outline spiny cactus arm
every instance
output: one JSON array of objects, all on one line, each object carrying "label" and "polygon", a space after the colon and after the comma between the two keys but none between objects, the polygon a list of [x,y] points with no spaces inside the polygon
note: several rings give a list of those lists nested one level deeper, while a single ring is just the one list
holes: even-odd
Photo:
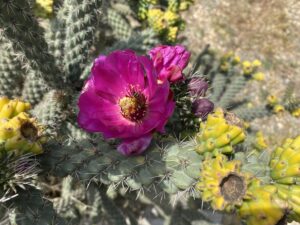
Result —
[{"label": "spiny cactus arm", "polygon": [[2,41],[0,38],[0,50],[1,54],[0,59],[0,95],[5,96],[11,97],[14,96],[18,96],[20,95],[23,78],[23,74],[24,72],[22,69],[20,60],[18,60],[16,55],[13,50],[12,47],[11,43],[6,38],[2,38]]},{"label": "spiny cactus arm", "polygon": [[49,172],[58,176],[65,176],[70,174],[83,181],[87,182],[93,179],[98,181],[107,185],[112,184],[116,186],[121,185],[133,190],[140,190],[145,187],[158,186],[165,192],[170,193],[178,193],[190,195],[198,198],[198,194],[195,190],[195,186],[199,177],[200,165],[203,157],[195,152],[195,143],[192,141],[180,144],[173,140],[166,148],[160,148],[154,144],[143,156],[131,157],[124,157],[111,146],[100,140],[82,140],[78,143],[74,142],[69,145],[64,144],[50,143],[47,148],[46,153],[41,156],[41,164],[43,167],[43,171]]},{"label": "spiny cactus arm", "polygon": [[67,121],[65,123],[64,121],[63,127],[62,129],[66,136],[76,140],[83,140],[89,138],[91,135],[88,133],[87,133],[72,123]]},{"label": "spiny cactus arm", "polygon": [[107,19],[108,25],[112,28],[113,32],[113,33],[117,39],[127,41],[132,35],[133,31],[130,25],[126,19],[115,10],[110,8],[107,11]]},{"label": "spiny cactus arm", "polygon": [[79,78],[84,68],[82,67],[87,65],[89,61],[89,53],[90,49],[93,44],[93,37],[94,33],[97,28],[98,21],[99,17],[99,9],[101,5],[102,1],[100,0],[66,0],[68,7],[68,14],[66,19],[65,50],[64,48],[65,53],[63,63],[64,61],[64,69],[66,73],[67,78],[71,81],[77,81]]},{"label": "spiny cactus arm", "polygon": [[23,53],[28,60],[29,66],[34,70],[38,71],[39,73],[51,87],[58,87],[61,83],[61,74],[60,70],[56,67],[54,57],[48,53],[48,46],[43,36],[43,30],[39,25],[37,19],[33,15],[30,3],[26,0],[18,0],[14,1],[0,1],[0,26],[3,30],[3,35],[13,43],[13,49],[17,52]]},{"label": "spiny cactus arm", "polygon": [[43,97],[43,95],[49,91],[51,89],[49,85],[48,86],[44,79],[44,78],[39,76],[39,72],[38,74],[37,71],[33,70],[30,70],[25,78],[22,91],[22,98],[27,101],[34,105],[41,101]]},{"label": "spiny cactus arm", "polygon": [[46,132],[50,135],[57,135],[60,129],[61,128],[66,115],[65,111],[66,107],[66,97],[63,91],[52,90],[51,91],[44,95],[44,97],[42,101],[37,105],[35,107],[32,111],[33,115],[34,115],[38,118],[40,123],[46,127],[45,133]]},{"label": "spiny cactus arm", "polygon": [[54,18],[50,23],[50,28],[46,34],[46,39],[48,43],[49,47],[49,52],[54,56],[56,65],[57,66],[60,68],[62,68],[62,64],[64,53],[64,44],[65,36],[64,25],[64,21],[62,21],[56,18]]},{"label": "spiny cactus arm", "polygon": [[219,102],[217,102],[217,105],[221,107],[226,108],[230,106],[231,101],[233,101],[233,98],[243,89],[247,82],[247,78],[244,76],[241,75],[239,76],[234,77],[232,81],[227,87]]},{"label": "spiny cactus arm", "polygon": [[239,108],[233,111],[238,117],[246,121],[251,121],[257,118],[261,118],[266,116],[270,116],[272,113],[270,109],[268,107],[264,106],[257,106],[259,107],[247,108]]},{"label": "spiny cactus arm", "polygon": [[127,224],[124,216],[122,211],[117,207],[113,201],[114,200],[109,199],[109,198],[106,193],[106,189],[103,187],[99,187],[100,190],[101,204],[103,208],[104,214],[109,222],[109,224],[116,225],[125,225]]},{"label": "spiny cactus arm", "polygon": [[225,88],[227,79],[226,75],[222,73],[219,73],[215,75],[212,82],[211,87],[213,91],[211,96],[208,98],[213,102],[218,102]]},{"label": "spiny cactus arm", "polygon": [[42,193],[36,189],[32,188],[27,190],[19,190],[18,193],[19,194],[17,198],[14,198],[11,207],[12,210],[10,214],[10,221],[12,225],[31,225],[35,224],[44,225],[53,225],[51,224],[60,225],[67,225],[67,222],[56,214],[55,210],[53,208],[53,204],[49,201],[43,198]]}]

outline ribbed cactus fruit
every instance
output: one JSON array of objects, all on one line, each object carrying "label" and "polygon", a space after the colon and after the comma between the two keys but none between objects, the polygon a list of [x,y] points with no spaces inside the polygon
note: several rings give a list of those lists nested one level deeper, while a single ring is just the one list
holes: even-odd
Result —
[{"label": "ribbed cactus fruit", "polygon": [[2,138],[1,139],[1,150],[8,151],[14,151],[18,154],[22,154],[30,152],[34,154],[38,154],[42,153],[42,145],[46,140],[43,134],[43,129],[37,122],[35,118],[30,118],[28,114],[23,111],[16,116],[4,122],[2,122],[1,127]]},{"label": "ribbed cactus fruit", "polygon": [[271,174],[272,179],[277,183],[286,184],[300,184],[300,136],[293,139],[290,138],[285,141],[282,146],[278,147],[273,151],[270,162]]},{"label": "ribbed cactus fruit", "polygon": [[[281,224],[279,222],[284,220],[285,217],[286,205],[284,201],[280,200],[276,194],[278,189],[273,185],[261,185],[260,180],[254,180],[249,188],[249,192],[251,192],[251,197],[243,202],[242,206],[238,210],[239,215],[245,220],[247,225],[272,225]],[[287,223],[282,223],[283,224]]]},{"label": "ribbed cactus fruit", "polygon": [[295,220],[296,221],[300,222],[300,197],[299,199],[300,193],[300,186],[296,185],[290,185],[276,184],[276,186],[278,189],[278,197],[287,202],[288,206],[288,211],[287,209],[288,215],[288,219],[291,221]]},{"label": "ribbed cactus fruit", "polygon": [[203,201],[211,202],[211,205],[214,210],[221,210],[232,211],[236,207],[242,205],[244,198],[249,198],[248,187],[252,179],[252,175],[248,173],[241,172],[241,161],[237,160],[228,161],[227,156],[220,154],[213,158],[208,158],[203,161],[201,167],[201,172],[200,179],[196,187],[200,191],[200,195]]},{"label": "ribbed cactus fruit", "polygon": [[5,121],[5,120],[13,118],[13,117],[18,115],[19,113],[28,111],[31,107],[31,106],[29,103],[21,101],[17,99],[11,100],[8,98],[4,96],[5,97],[0,97],[0,119],[2,120],[1,122]]},{"label": "ribbed cactus fruit", "polygon": [[263,150],[267,148],[268,146],[267,141],[262,131],[258,131],[255,136],[255,140],[254,147],[259,150]]},{"label": "ribbed cactus fruit", "polygon": [[52,14],[53,16],[54,0],[35,0],[34,12],[36,16],[44,18],[51,18]]},{"label": "ribbed cactus fruit", "polygon": [[208,115],[207,120],[200,125],[200,131],[197,135],[196,139],[199,144],[196,149],[197,152],[201,154],[211,154],[216,155],[220,153],[230,154],[234,151],[233,146],[234,146],[241,142],[245,139],[245,134],[241,126],[241,122],[232,114],[226,114],[221,108],[217,108],[213,114]]}]

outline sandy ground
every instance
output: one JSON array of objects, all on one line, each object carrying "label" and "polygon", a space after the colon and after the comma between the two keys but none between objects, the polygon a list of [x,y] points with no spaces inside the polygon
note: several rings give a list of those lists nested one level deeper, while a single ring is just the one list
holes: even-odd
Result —
[{"label": "sandy ground", "polygon": [[[212,48],[222,53],[232,50],[243,59],[260,59],[263,63],[263,69],[267,79],[262,83],[252,82],[244,93],[250,95],[256,103],[265,101],[265,99],[261,99],[261,91],[267,91],[278,96],[282,96],[286,88],[288,83],[294,83],[296,87],[300,87],[300,0],[242,0],[238,1],[234,0],[195,0],[195,4],[183,16],[187,23],[184,35],[187,37],[186,44],[195,53],[199,52],[206,44],[210,44]],[[269,138],[271,144],[279,144],[287,137],[292,137],[300,133],[300,119],[294,118],[287,113],[279,115],[275,115],[270,118],[258,119],[253,122],[252,126],[257,129],[261,129]],[[296,94],[300,96],[300,90]]]}]

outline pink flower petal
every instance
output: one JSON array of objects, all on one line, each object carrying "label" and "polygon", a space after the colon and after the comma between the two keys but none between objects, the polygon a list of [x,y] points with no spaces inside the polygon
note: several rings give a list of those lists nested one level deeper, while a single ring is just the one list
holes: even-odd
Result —
[{"label": "pink flower petal", "polygon": [[138,155],[144,152],[150,144],[152,139],[152,135],[151,134],[147,134],[147,135],[140,137],[136,139],[127,139],[123,140],[121,144],[117,147],[117,151],[126,156],[129,156]]}]

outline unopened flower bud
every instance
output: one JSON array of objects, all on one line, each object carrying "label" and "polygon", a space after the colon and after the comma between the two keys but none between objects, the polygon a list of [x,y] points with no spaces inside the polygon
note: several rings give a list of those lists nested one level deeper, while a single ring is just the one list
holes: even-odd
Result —
[{"label": "unopened flower bud", "polygon": [[191,96],[199,96],[197,97],[203,96],[201,97],[205,96],[206,92],[208,89],[208,83],[202,78],[192,78],[189,83],[188,86],[188,88],[190,92]]},{"label": "unopened flower bud", "polygon": [[214,107],[214,103],[207,99],[203,98],[202,99],[198,99],[193,102],[192,105],[192,112],[198,117],[202,119],[205,119],[209,113],[213,111]]}]

